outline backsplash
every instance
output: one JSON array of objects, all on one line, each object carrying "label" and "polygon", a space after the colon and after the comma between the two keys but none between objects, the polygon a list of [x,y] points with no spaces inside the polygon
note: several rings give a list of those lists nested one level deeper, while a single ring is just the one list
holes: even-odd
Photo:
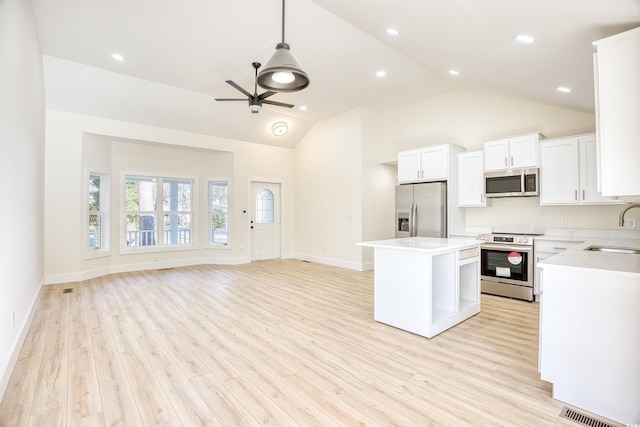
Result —
[{"label": "backsplash", "polygon": [[[624,229],[618,226],[618,216],[624,205],[566,206],[539,206],[539,197],[524,197],[520,198],[497,198],[489,201],[489,206],[482,208],[466,208],[466,227],[492,227],[494,231],[508,230],[514,228],[520,229],[525,227],[540,229],[557,229],[561,228],[582,229],[613,230],[622,230]],[[640,210],[630,210],[626,218],[635,218],[637,223],[640,216]],[[635,231],[639,229],[626,227],[625,230]]]}]

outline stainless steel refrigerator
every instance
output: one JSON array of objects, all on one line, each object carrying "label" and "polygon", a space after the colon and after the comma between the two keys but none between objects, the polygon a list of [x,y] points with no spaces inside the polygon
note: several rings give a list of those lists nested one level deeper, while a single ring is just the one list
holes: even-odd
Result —
[{"label": "stainless steel refrigerator", "polygon": [[447,237],[447,191],[446,182],[429,182],[431,183],[406,184],[396,186],[395,198],[396,222],[395,234],[396,238],[421,236],[422,237]]}]

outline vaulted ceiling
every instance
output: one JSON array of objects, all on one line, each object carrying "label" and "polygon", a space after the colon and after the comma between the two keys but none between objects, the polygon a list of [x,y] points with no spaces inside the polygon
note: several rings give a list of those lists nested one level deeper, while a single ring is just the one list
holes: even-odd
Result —
[{"label": "vaulted ceiling", "polygon": [[[282,4],[280,0],[32,0],[45,61],[48,108],[285,147],[293,147],[319,120],[361,106],[381,113],[454,89],[466,89],[548,104],[586,112],[594,112],[592,41],[640,26],[640,0],[290,0],[286,2],[285,39],[299,63],[310,76],[311,85],[301,92],[276,94],[269,99],[297,105],[292,109],[265,105],[259,114],[251,114],[245,102],[215,102],[214,97],[237,98],[243,95],[224,82],[230,79],[253,93],[253,61],[267,63],[281,37]],[[288,122],[290,131],[286,136],[274,137],[269,128],[279,119]],[[527,45],[514,40],[519,33],[534,36],[536,41]],[[559,85],[572,89],[570,93],[558,92]],[[118,62],[111,57],[116,52],[125,58]],[[388,33],[387,28],[398,30],[396,36]],[[448,70],[457,70],[460,74],[452,77]],[[384,77],[377,77],[377,71],[385,71]]]}]

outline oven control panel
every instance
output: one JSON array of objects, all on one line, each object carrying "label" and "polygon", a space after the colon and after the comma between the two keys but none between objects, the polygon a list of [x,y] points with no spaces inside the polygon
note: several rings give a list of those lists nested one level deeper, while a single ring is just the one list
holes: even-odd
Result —
[{"label": "oven control panel", "polygon": [[477,239],[487,242],[506,244],[531,245],[533,245],[533,235],[518,235],[496,234],[482,234],[477,237]]}]

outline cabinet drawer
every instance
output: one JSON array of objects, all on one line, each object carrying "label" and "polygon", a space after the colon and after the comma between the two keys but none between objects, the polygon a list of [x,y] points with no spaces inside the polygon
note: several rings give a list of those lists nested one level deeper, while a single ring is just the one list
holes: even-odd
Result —
[{"label": "cabinet drawer", "polygon": [[577,244],[584,243],[581,241],[565,241],[559,240],[555,241],[547,240],[536,240],[534,249],[538,253],[560,253],[572,246]]},{"label": "cabinet drawer", "polygon": [[464,250],[459,251],[459,260],[465,260],[471,258],[477,257],[479,254],[479,247],[474,247],[476,248],[472,248]]}]

